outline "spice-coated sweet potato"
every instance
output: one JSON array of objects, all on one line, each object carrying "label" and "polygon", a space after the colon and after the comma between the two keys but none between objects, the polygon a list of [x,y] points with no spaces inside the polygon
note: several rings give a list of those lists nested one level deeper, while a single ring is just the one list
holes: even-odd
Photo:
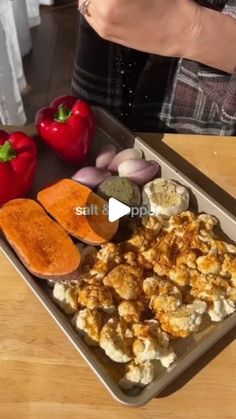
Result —
[{"label": "spice-coated sweet potato", "polygon": [[68,279],[72,279],[75,275],[80,263],[80,255],[79,251],[65,230],[49,217],[42,207],[35,201],[28,199],[17,199],[9,202],[2,207],[0,211],[0,227],[5,237],[22,262],[31,273],[36,276],[42,278],[47,278],[55,280]]},{"label": "spice-coated sweet potato", "polygon": [[[76,182],[70,179],[63,179],[39,192],[37,198],[38,200],[52,217],[70,234],[76,238],[88,244],[95,245],[100,245],[111,240],[117,231],[119,223],[118,222],[109,222],[108,215],[106,208],[107,202],[93,192],[87,187]],[[77,208],[86,209],[97,209],[97,213],[91,213],[88,215],[83,214],[78,216]]]}]

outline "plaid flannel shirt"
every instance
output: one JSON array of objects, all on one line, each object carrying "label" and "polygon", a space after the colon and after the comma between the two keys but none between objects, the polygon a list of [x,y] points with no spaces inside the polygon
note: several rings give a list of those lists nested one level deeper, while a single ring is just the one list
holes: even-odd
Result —
[{"label": "plaid flannel shirt", "polygon": [[[72,85],[73,93],[82,98],[107,109],[133,130],[141,131],[189,133],[223,135],[236,135],[236,73],[231,75],[190,60],[170,58],[147,54],[129,49],[103,40],[87,25],[85,20],[80,16],[78,31],[77,55]],[[236,19],[236,0],[199,0],[198,2],[205,6],[214,8]]]}]

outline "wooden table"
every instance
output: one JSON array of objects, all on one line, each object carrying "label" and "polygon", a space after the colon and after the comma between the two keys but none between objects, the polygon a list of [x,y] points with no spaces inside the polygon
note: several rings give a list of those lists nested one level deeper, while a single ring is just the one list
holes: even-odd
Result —
[{"label": "wooden table", "polygon": [[[132,409],[119,405],[108,393],[40,304],[6,259],[0,253],[0,418],[5,419],[105,419],[117,419],[121,417],[132,419],[170,418],[177,419],[235,419],[236,401],[236,346],[235,342],[236,330],[232,331],[198,362],[196,366],[189,370],[159,397],[142,408]],[[203,137],[172,135],[159,136],[150,134],[141,136],[177,164],[198,183],[202,184],[234,210],[236,193],[236,138]],[[203,173],[215,182],[218,186],[205,178]],[[222,192],[219,187],[223,188],[230,196]],[[195,170],[193,166],[197,166],[202,173]]]}]

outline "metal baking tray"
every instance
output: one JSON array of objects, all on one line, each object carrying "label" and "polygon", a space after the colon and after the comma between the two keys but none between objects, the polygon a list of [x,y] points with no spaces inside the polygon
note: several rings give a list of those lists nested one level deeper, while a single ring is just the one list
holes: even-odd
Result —
[{"label": "metal baking tray", "polygon": [[[109,360],[100,349],[93,349],[87,346],[75,330],[68,319],[56,305],[51,298],[49,288],[46,281],[37,279],[27,271],[4,239],[0,237],[0,248],[32,290],[62,330],[115,399],[128,406],[141,406],[159,394],[202,355],[233,328],[236,324],[236,312],[220,323],[215,324],[209,323],[205,325],[201,331],[188,338],[177,341],[175,348],[179,359],[167,370],[161,367],[158,375],[155,380],[143,389],[135,389],[128,393],[119,388],[117,379],[122,366]],[[159,154],[148,146],[106,112],[99,108],[94,108],[97,125],[93,153],[96,153],[105,143],[113,143],[119,148],[135,147],[141,149],[147,159],[156,160],[160,163],[163,177],[174,179],[178,181],[189,189],[191,196],[191,207],[197,211],[215,215],[220,221],[222,232],[232,240],[236,242],[236,218],[227,211]],[[39,166],[34,188],[31,197],[35,197],[38,190],[58,179],[71,176],[76,168],[64,164],[46,147],[39,142]]]}]

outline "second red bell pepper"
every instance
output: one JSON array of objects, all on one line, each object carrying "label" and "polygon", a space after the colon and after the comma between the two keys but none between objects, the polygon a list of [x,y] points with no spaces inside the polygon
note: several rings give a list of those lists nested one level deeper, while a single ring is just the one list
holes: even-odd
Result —
[{"label": "second red bell pepper", "polygon": [[0,206],[13,199],[25,197],[31,189],[33,182],[37,164],[37,151],[35,143],[32,138],[21,132],[16,132],[9,134],[4,131],[0,131]]},{"label": "second red bell pepper", "polygon": [[36,128],[41,138],[56,152],[58,156],[69,163],[75,164],[79,164],[84,162],[91,148],[93,138],[95,130],[95,122],[93,113],[90,107],[85,101],[79,100],[75,97],[71,96],[61,96],[52,102],[48,108],[44,108],[39,111],[36,116]]}]

